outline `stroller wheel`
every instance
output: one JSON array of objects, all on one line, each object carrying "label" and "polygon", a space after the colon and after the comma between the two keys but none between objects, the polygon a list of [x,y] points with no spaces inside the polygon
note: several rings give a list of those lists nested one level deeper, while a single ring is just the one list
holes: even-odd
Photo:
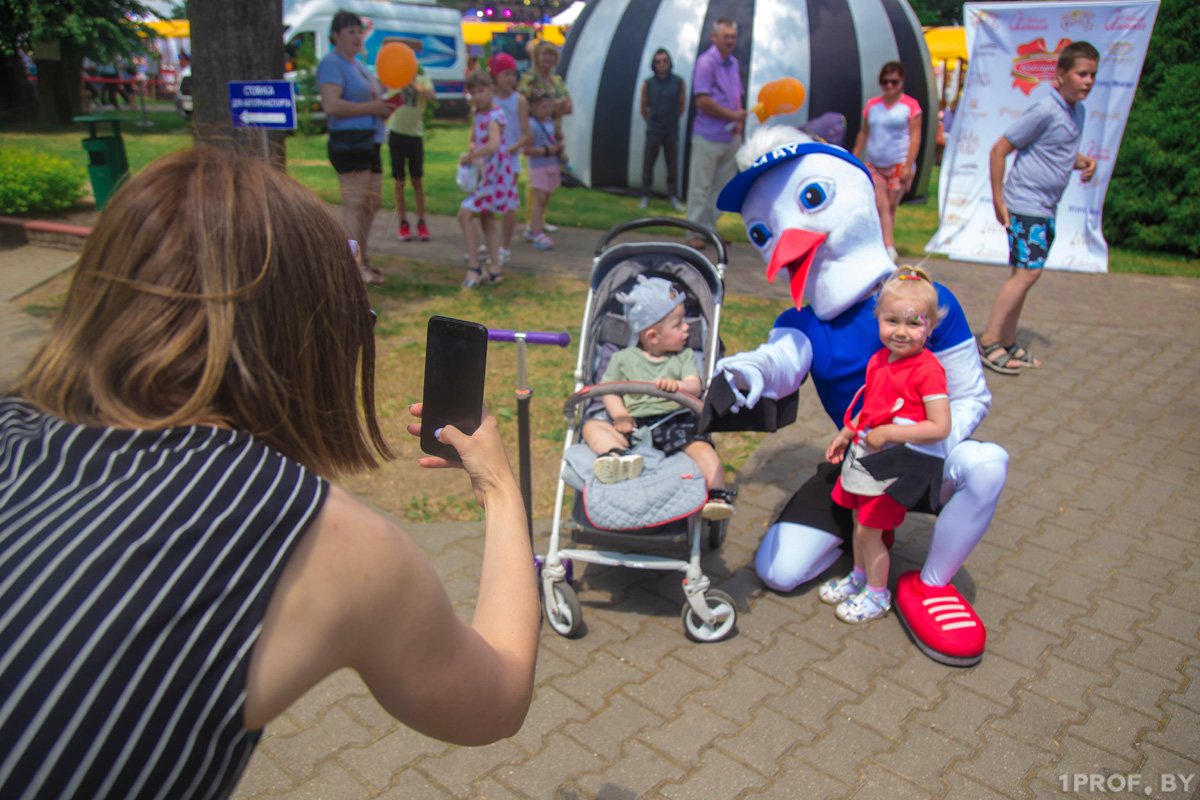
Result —
[{"label": "stroller wheel", "polygon": [[710,550],[717,550],[722,546],[726,536],[728,519],[722,520],[707,520],[708,534],[707,541]]},{"label": "stroller wheel", "polygon": [[550,593],[544,593],[543,598],[544,613],[551,627],[559,634],[568,638],[573,638],[579,635],[582,628],[582,609],[576,593],[568,583],[554,583]]},{"label": "stroller wheel", "polygon": [[705,601],[708,607],[717,617],[711,626],[698,617],[687,601],[683,602],[682,617],[687,635],[695,641],[704,643],[722,641],[732,632],[736,622],[736,607],[731,596],[722,590],[711,589],[705,592]]}]

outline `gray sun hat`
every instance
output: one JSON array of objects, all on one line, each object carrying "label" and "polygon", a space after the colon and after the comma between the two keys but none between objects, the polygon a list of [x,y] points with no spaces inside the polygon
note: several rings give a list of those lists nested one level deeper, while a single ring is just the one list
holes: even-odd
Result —
[{"label": "gray sun hat", "polygon": [[629,293],[616,293],[615,298],[624,304],[625,316],[634,334],[639,334],[667,316],[677,306],[684,302],[686,296],[668,280],[661,278],[648,278],[644,275],[638,275],[637,283]]}]

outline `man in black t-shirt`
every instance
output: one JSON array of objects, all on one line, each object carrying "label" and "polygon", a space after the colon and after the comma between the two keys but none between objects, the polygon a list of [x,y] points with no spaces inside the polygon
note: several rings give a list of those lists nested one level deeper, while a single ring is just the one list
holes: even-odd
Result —
[{"label": "man in black t-shirt", "polygon": [[677,166],[678,140],[678,122],[686,107],[686,93],[683,79],[672,72],[672,60],[668,51],[660,47],[654,54],[652,61],[653,76],[644,80],[640,101],[641,114],[646,122],[646,132],[643,164],[642,199],[638,207],[644,209],[648,208],[654,169],[660,147],[663,151],[667,169],[668,201],[673,210],[681,211],[685,208],[678,198]]}]

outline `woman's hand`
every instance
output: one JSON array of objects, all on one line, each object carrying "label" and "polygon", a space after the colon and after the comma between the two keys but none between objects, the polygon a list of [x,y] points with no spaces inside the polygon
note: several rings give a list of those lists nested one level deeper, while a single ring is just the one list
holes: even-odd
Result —
[{"label": "woman's hand", "polygon": [[459,165],[465,166],[470,163],[471,159],[471,153],[462,153],[458,161]]},{"label": "woman's hand", "polygon": [[373,100],[364,104],[365,108],[365,113],[378,117],[389,117],[397,109],[383,100]]},{"label": "woman's hand", "polygon": [[[516,489],[516,482],[499,434],[497,423],[485,406],[481,424],[474,434],[468,436],[453,426],[447,425],[438,432],[437,438],[439,442],[454,447],[462,460],[461,464],[433,456],[425,456],[417,460],[420,466],[432,469],[463,469],[467,472],[478,500],[486,508],[486,498],[497,491]],[[408,433],[420,438],[421,422],[407,425]],[[409,407],[410,412],[419,419],[423,410],[423,403],[415,403]]]}]

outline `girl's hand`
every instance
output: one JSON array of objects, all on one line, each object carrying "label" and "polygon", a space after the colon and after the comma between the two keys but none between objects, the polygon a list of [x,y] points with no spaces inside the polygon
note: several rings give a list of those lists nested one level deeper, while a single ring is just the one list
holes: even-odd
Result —
[{"label": "girl's hand", "polygon": [[464,153],[460,155],[460,156],[458,161],[459,165],[466,165],[470,163],[471,157],[469,153]]},{"label": "girl's hand", "polygon": [[656,387],[665,391],[674,392],[679,390],[679,381],[677,380],[664,377],[660,377],[654,380]]},{"label": "girl's hand", "polygon": [[839,432],[827,449],[826,454],[827,461],[833,464],[841,463],[844,457],[844,454],[850,442],[851,441]]},{"label": "girl's hand", "polygon": [[[462,460],[461,464],[433,456],[424,456],[418,459],[418,464],[424,468],[437,469],[464,469],[470,478],[476,497],[480,503],[486,507],[486,498],[496,492],[515,488],[516,482],[499,434],[498,425],[485,406],[481,424],[474,434],[468,436],[453,426],[448,425],[441,429],[438,440],[455,448]],[[422,427],[420,422],[407,425],[408,432],[419,439]],[[410,412],[420,420],[423,409],[423,403],[415,403],[409,407]]]},{"label": "girl's hand", "polygon": [[875,451],[881,451],[884,446],[892,441],[891,435],[894,425],[888,424],[879,426],[868,432],[865,438],[864,443],[868,449]]}]

